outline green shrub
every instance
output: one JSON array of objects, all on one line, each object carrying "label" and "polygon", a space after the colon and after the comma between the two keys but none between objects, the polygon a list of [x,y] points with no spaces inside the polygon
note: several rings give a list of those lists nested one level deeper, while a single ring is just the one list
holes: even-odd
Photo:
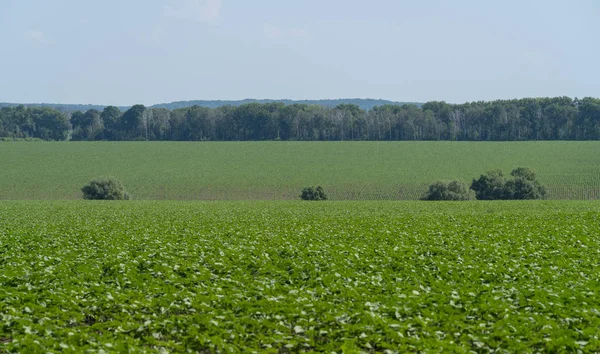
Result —
[{"label": "green shrub", "polygon": [[505,187],[506,181],[501,170],[492,170],[480,176],[477,180],[473,180],[470,187],[475,193],[477,200],[494,200],[509,199],[507,196]]},{"label": "green shrub", "polygon": [[451,181],[437,181],[430,185],[428,191],[423,195],[422,200],[436,201],[449,200],[469,200],[474,199],[474,192],[468,188],[468,187],[464,182],[456,180]]},{"label": "green shrub", "polygon": [[532,170],[530,168],[524,167],[519,167],[511,171],[511,176],[515,177],[516,178],[522,178],[531,181],[535,181],[536,179],[536,173]]},{"label": "green shrub", "polygon": [[327,196],[321,186],[317,186],[316,188],[312,187],[307,187],[303,189],[300,198],[303,200],[319,201],[320,200],[327,200]]},{"label": "green shrub", "polygon": [[128,192],[126,192],[122,183],[113,177],[100,177],[93,180],[82,188],[83,198],[87,200],[129,200],[130,196]]},{"label": "green shrub", "polygon": [[546,191],[545,187],[536,180],[536,175],[534,171],[525,167],[518,167],[511,172],[512,179],[505,179],[501,170],[488,171],[485,175],[480,176],[477,180],[473,180],[470,188],[475,191],[476,198],[480,200],[499,200],[522,199],[540,199],[544,198]]},{"label": "green shrub", "polygon": [[521,200],[526,199],[541,199],[545,197],[546,191],[545,187],[537,181],[535,172],[528,168],[520,167],[511,171],[511,175],[515,178],[506,182],[506,193],[511,197],[508,199],[517,199]]}]

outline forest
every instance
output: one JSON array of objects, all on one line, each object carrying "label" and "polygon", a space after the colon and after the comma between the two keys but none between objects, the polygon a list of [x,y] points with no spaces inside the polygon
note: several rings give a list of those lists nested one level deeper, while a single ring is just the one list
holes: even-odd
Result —
[{"label": "forest", "polygon": [[76,141],[91,140],[121,141],[126,140],[227,141],[298,140],[312,141],[413,140],[506,141],[539,140],[600,140],[600,98],[583,98],[555,97],[471,102],[462,104],[451,104],[437,101],[427,102],[421,106],[410,104],[377,106],[367,110],[353,104],[340,104],[334,107],[304,104],[286,104],[282,102],[248,103],[237,106],[227,105],[215,108],[195,106],[170,110],[166,108],[148,108],[142,105],[135,105],[124,111],[109,105],[102,110],[90,109],[86,111],[64,112],[48,107],[4,107],[0,109],[0,138],[9,139],[72,140]]}]

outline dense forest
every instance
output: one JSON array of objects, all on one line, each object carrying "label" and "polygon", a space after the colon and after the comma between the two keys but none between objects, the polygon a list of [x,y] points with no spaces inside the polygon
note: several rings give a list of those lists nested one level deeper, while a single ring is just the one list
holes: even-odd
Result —
[{"label": "dense forest", "polygon": [[365,110],[354,104],[340,104],[331,108],[318,105],[298,104],[287,105],[282,102],[250,103],[234,106],[229,105],[213,108],[195,106],[171,110],[164,108],[147,108],[142,105],[135,105],[123,112],[117,107],[109,106],[100,111],[95,109],[66,113],[47,107],[4,107],[0,109],[0,138],[37,138],[47,140],[166,140],[189,141],[212,140],[322,140],[326,141],[357,140],[467,140],[472,141],[543,140],[600,140],[600,99],[594,98],[573,99],[566,97],[551,98],[532,98],[451,104],[443,102],[429,102],[422,105],[384,105]]}]

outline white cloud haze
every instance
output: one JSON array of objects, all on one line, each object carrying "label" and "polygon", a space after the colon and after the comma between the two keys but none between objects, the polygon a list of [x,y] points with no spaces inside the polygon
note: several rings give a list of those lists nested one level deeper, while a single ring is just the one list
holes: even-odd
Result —
[{"label": "white cloud haze", "polygon": [[25,33],[25,36],[34,41],[43,44],[48,44],[49,42],[44,33],[40,31],[34,30],[30,30]]},{"label": "white cloud haze", "polygon": [[220,15],[221,4],[221,0],[179,0],[174,2],[174,6],[168,5],[164,6],[163,11],[164,16],[171,18],[197,21],[205,23],[211,23],[218,19]]},{"label": "white cloud haze", "polygon": [[263,27],[263,32],[265,37],[269,39],[276,40],[295,38],[303,38],[307,37],[307,33],[304,29],[300,28],[292,28],[286,29],[273,25],[269,23],[265,23]]}]

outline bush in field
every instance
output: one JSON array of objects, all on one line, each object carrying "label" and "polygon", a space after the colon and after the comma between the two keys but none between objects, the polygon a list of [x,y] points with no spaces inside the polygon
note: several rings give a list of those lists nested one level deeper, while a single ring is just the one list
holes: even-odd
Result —
[{"label": "bush in field", "polygon": [[316,188],[312,187],[307,187],[303,189],[300,198],[303,200],[319,201],[320,200],[327,200],[327,196],[321,186],[317,186]]},{"label": "bush in field", "polygon": [[546,188],[537,181],[535,172],[528,168],[520,167],[511,171],[512,180],[507,181],[505,187],[507,195],[512,199],[542,199],[546,193]]},{"label": "bush in field", "polygon": [[476,198],[480,200],[498,200],[521,199],[542,199],[546,193],[546,188],[537,181],[535,172],[528,168],[524,167],[515,168],[511,173],[512,179],[505,179],[501,170],[488,171],[485,175],[481,175],[477,180],[473,180],[470,188],[475,191]]},{"label": "bush in field", "polygon": [[456,180],[451,181],[437,181],[430,185],[428,191],[423,195],[422,200],[436,201],[449,200],[469,200],[474,199],[474,192],[468,188],[468,187],[464,182]]},{"label": "bush in field", "polygon": [[481,176],[476,180],[474,179],[470,187],[475,193],[478,200],[492,200],[507,199],[505,187],[506,181],[501,170],[492,170]]},{"label": "bush in field", "polygon": [[87,200],[129,200],[130,196],[128,192],[126,192],[122,183],[113,177],[100,177],[93,180],[82,188],[83,198]]}]

